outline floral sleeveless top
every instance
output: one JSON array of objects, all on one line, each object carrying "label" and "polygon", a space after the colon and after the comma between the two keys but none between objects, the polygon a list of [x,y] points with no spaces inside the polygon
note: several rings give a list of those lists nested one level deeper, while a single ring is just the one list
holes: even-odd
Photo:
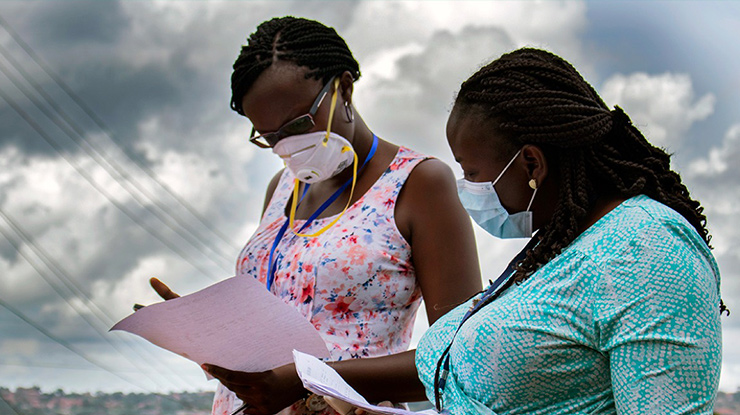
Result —
[{"label": "floral sleeveless top", "polygon": [[[427,157],[402,146],[387,169],[367,192],[350,206],[338,222],[318,237],[300,237],[288,229],[276,248],[273,259],[277,262],[271,292],[293,306],[313,324],[327,344],[332,360],[389,355],[407,350],[411,338],[415,316],[421,300],[421,292],[415,276],[410,247],[397,228],[394,213],[397,197],[413,168]],[[293,191],[294,177],[287,168],[282,175],[257,229],[239,255],[235,275],[254,278],[266,285],[269,263],[269,254],[279,230],[286,221],[285,208]],[[219,384],[214,401],[212,414],[228,415],[240,405],[239,398]],[[333,220],[336,215],[315,220],[300,232],[311,235]],[[280,414],[296,414],[309,413],[300,401]],[[295,219],[294,231],[298,231],[306,221]],[[317,413],[335,414],[330,408]]]}]

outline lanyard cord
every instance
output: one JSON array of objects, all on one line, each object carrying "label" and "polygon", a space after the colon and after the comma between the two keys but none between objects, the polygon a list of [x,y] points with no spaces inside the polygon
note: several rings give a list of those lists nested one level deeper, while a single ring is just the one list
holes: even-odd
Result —
[{"label": "lanyard cord", "polygon": [[538,242],[538,238],[534,236],[525,246],[510,262],[507,267],[497,279],[489,285],[478,302],[474,301],[473,306],[463,317],[449,344],[445,349],[439,359],[436,366],[434,380],[435,404],[437,411],[442,413],[442,394],[445,388],[449,370],[450,350],[456,336],[466,321],[484,307],[492,302],[499,297],[503,290],[502,284],[507,281],[515,271],[514,267],[526,256],[527,251],[535,246]]},{"label": "lanyard cord", "polygon": [[[278,232],[270,251],[268,273],[266,287],[270,291],[275,278],[276,267],[277,263],[277,258],[273,259],[277,247],[279,243],[284,236],[291,220],[288,217]],[[353,182],[354,178],[350,178],[315,211],[306,221],[302,226],[297,233],[301,232],[307,227],[327,208],[344,192],[349,185]],[[373,157],[377,149],[379,139],[373,133],[373,143],[367,157],[357,172],[357,177],[367,164]],[[298,204],[302,201],[310,185],[306,184]]]}]

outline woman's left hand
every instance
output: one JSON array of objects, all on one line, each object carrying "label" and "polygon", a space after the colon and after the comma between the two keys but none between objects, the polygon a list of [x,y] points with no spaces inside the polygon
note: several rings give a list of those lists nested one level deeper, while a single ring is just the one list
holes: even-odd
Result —
[{"label": "woman's left hand", "polygon": [[227,388],[236,394],[248,406],[242,413],[258,415],[270,415],[275,414],[304,397],[305,391],[292,363],[269,371],[252,373],[248,372],[234,371],[205,363],[201,367],[212,376],[216,378]]},{"label": "woman's left hand", "polygon": [[[363,409],[359,408],[355,408],[354,411],[354,415],[380,415],[380,414]],[[384,407],[394,407],[394,405],[389,401],[384,401],[379,403],[378,402],[377,406]]]}]

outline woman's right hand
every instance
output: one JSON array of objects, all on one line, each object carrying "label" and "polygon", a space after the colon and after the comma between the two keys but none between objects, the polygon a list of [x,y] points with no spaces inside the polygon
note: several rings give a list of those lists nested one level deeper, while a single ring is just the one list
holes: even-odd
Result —
[{"label": "woman's right hand", "polygon": [[173,292],[168,286],[153,276],[149,281],[151,286],[158,294],[161,297],[165,300],[169,300],[180,297],[177,293]]}]

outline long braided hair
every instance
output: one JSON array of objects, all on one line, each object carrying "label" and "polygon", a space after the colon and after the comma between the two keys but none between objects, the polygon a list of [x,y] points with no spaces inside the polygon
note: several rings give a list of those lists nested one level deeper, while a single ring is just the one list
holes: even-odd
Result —
[{"label": "long braided hair", "polygon": [[244,96],[260,74],[274,62],[278,60],[291,61],[300,66],[305,66],[309,68],[305,78],[321,79],[324,83],[339,72],[350,71],[355,81],[360,77],[359,64],[354,58],[346,43],[333,28],[328,27],[317,21],[287,16],[266,21],[260,24],[255,32],[247,38],[248,44],[242,47],[239,57],[235,61],[231,78],[232,95],[230,108],[244,116],[241,102]]},{"label": "long braided hair", "polygon": [[[502,154],[502,158],[508,157],[525,144],[539,145],[557,168],[561,187],[552,220],[537,233],[540,243],[528,252],[523,260],[517,264],[512,282],[520,283],[558,254],[576,238],[580,225],[600,194],[628,198],[642,193],[670,207],[682,215],[695,229],[708,247],[711,238],[706,227],[706,218],[699,202],[691,198],[679,175],[669,167],[670,157],[665,151],[650,144],[620,107],[609,109],[591,85],[587,83],[571,64],[554,54],[539,49],[523,48],[504,55],[485,66],[463,83],[454,105],[481,116],[509,141],[511,154]],[[721,312],[727,309],[721,304]]]}]

